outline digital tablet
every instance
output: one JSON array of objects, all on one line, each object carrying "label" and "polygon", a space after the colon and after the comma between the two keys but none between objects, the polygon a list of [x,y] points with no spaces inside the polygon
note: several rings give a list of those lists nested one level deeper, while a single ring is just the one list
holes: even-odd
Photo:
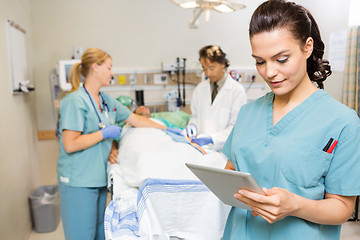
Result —
[{"label": "digital tablet", "polygon": [[264,193],[253,177],[248,173],[236,171],[205,166],[188,163],[184,163],[206,186],[225,204],[240,208],[251,210],[250,207],[234,198],[234,194],[240,189],[243,189],[262,194]]}]

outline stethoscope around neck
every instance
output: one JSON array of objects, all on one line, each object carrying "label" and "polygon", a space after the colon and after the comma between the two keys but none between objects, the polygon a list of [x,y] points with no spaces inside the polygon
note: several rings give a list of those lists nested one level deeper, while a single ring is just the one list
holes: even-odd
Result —
[{"label": "stethoscope around neck", "polygon": [[[85,86],[84,84],[83,87],[89,98],[91,102],[97,116],[99,121],[98,125],[100,129],[104,129],[106,126],[106,124],[102,121],[101,120],[100,116],[90,95]],[[106,117],[109,119],[111,124],[114,124],[109,114],[107,114],[111,112],[110,111],[109,107],[101,93],[100,91],[99,94],[99,95],[102,100]]]}]

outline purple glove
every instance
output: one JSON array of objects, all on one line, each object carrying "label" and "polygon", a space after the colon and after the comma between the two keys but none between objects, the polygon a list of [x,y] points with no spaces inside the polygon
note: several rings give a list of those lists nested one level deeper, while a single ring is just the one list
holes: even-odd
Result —
[{"label": "purple glove", "polygon": [[173,133],[178,135],[183,136],[182,133],[183,130],[179,129],[181,128],[171,128],[167,127],[166,131]]},{"label": "purple glove", "polygon": [[103,139],[110,138],[116,139],[116,138],[120,137],[121,131],[121,127],[120,127],[116,125],[111,125],[105,128],[100,130],[103,136]]},{"label": "purple glove", "polygon": [[213,140],[212,140],[211,136],[203,136],[205,137],[201,137],[193,138],[192,137],[191,142],[194,143],[198,144],[200,146],[206,145],[211,143],[212,144],[213,144]]}]

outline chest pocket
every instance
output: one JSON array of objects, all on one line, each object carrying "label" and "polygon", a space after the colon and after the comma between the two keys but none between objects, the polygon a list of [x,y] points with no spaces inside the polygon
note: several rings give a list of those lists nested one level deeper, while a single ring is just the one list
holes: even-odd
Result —
[{"label": "chest pocket", "polygon": [[286,149],[283,149],[285,154],[280,154],[283,156],[281,161],[281,165],[280,169],[285,179],[294,184],[301,187],[311,187],[316,185],[322,177],[324,177],[328,171],[332,156],[332,155],[325,152],[310,145],[301,142],[293,141],[286,145]]},{"label": "chest pocket", "polygon": [[111,110],[111,108],[109,113],[108,111],[109,118],[110,125],[112,120],[112,124],[115,124],[116,122],[116,112]]}]

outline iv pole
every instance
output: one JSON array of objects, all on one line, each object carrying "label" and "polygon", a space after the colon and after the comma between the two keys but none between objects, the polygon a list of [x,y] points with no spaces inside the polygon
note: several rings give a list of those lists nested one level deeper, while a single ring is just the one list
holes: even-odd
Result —
[{"label": "iv pole", "polygon": [[179,108],[182,104],[181,102],[180,87],[180,60],[178,56],[177,58],[177,70],[176,70],[178,86],[178,101],[177,105]]}]

